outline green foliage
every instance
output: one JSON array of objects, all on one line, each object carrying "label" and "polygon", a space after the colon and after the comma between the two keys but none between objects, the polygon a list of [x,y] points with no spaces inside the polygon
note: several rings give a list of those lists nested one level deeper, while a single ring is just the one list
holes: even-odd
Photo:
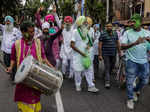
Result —
[{"label": "green foliage", "polygon": [[85,3],[85,8],[86,10],[85,11],[87,16],[90,16],[93,20],[94,23],[98,23],[105,24],[106,16],[106,8],[105,8],[103,3],[99,1],[95,0],[86,0]]},{"label": "green foliage", "polygon": [[10,15],[14,17],[15,15],[19,14],[19,8],[22,7],[21,2],[21,0],[1,0],[0,3],[0,17],[5,17],[6,15]]},{"label": "green foliage", "polygon": [[64,17],[67,16],[73,16],[71,15],[75,14],[75,0],[59,0],[58,3],[59,7],[58,11],[59,9],[59,14]]},{"label": "green foliage", "polygon": [[27,17],[27,15],[31,17],[32,17],[33,21],[34,20],[34,16],[38,8],[43,7],[44,7],[44,10],[42,12],[42,16],[45,16],[47,14],[49,6],[51,5],[52,1],[53,0],[44,0],[41,4],[40,0],[27,0],[23,10],[24,10],[24,13]]}]

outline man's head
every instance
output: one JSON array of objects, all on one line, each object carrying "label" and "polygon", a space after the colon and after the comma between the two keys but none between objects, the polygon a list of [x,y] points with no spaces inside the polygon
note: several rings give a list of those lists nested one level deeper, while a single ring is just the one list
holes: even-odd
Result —
[{"label": "man's head", "polygon": [[34,24],[30,21],[25,21],[21,24],[20,28],[24,38],[25,38],[25,40],[29,41],[33,39],[34,35]]},{"label": "man's head", "polygon": [[142,17],[138,14],[134,14],[131,18],[132,23],[131,26],[133,26],[133,29],[136,30],[140,28],[142,23]]},{"label": "man's head", "polygon": [[49,35],[50,24],[48,22],[44,22],[42,25],[43,38],[41,39],[46,40],[47,40],[48,37],[49,39],[50,33]]},{"label": "man's head", "polygon": [[111,32],[113,27],[112,23],[107,23],[105,27],[106,27],[106,31],[109,32]]},{"label": "man's head", "polygon": [[88,24],[87,20],[85,16],[81,16],[77,18],[76,23],[79,28],[81,28],[81,33],[82,31],[83,36],[86,36],[88,32]]},{"label": "man's head", "polygon": [[42,25],[42,30],[44,34],[48,34],[49,32],[50,24],[48,22],[44,22]]},{"label": "man's head", "polygon": [[71,16],[66,16],[64,19],[64,26],[68,32],[70,30],[73,22],[73,20]]},{"label": "man's head", "polygon": [[6,16],[5,18],[5,22],[6,30],[5,28],[6,32],[12,32],[13,31],[14,23],[14,19],[10,16]]}]

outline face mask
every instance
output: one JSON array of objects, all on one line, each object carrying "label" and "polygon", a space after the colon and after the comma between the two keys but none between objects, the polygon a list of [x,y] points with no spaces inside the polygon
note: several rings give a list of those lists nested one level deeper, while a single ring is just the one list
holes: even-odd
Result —
[{"label": "face mask", "polygon": [[29,41],[30,37],[28,33],[24,33],[24,37],[27,41],[28,39]]},{"label": "face mask", "polygon": [[71,27],[71,25],[69,24],[65,24],[65,26],[64,26],[66,30],[66,31],[70,31]]},{"label": "face mask", "polygon": [[88,29],[86,25],[84,25],[81,27],[81,31],[84,37],[87,36],[88,32]]}]

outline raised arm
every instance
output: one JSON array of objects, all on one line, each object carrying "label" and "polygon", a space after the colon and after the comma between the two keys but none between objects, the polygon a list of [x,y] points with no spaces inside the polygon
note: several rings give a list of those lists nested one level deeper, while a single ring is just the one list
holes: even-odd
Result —
[{"label": "raised arm", "polygon": [[41,17],[40,13],[43,9],[40,7],[37,11],[35,15],[35,18],[37,22],[36,23],[41,29],[42,27],[42,23],[40,19]]},{"label": "raised arm", "polygon": [[56,6],[53,6],[53,14],[55,18],[57,24],[60,29],[62,24],[56,12]]}]

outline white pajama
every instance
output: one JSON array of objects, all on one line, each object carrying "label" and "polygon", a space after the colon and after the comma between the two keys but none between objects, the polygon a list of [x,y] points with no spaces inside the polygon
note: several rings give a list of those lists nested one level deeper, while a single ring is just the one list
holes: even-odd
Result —
[{"label": "white pajama", "polygon": [[[74,72],[72,66],[72,60],[65,60],[68,62],[62,63],[62,73],[65,74],[66,74],[68,67],[69,65],[69,78],[73,78],[74,74]],[[69,62],[70,62],[70,63],[69,64]]]},{"label": "white pajama", "polygon": [[55,67],[58,69],[60,69],[61,64],[61,60],[60,59],[56,59],[56,63]]},{"label": "white pajama", "polygon": [[88,84],[88,87],[92,87],[96,85],[93,83],[93,74],[92,65],[89,69],[81,71],[74,71],[75,77],[75,84],[76,86],[80,86],[82,81],[82,75],[84,75]]}]

